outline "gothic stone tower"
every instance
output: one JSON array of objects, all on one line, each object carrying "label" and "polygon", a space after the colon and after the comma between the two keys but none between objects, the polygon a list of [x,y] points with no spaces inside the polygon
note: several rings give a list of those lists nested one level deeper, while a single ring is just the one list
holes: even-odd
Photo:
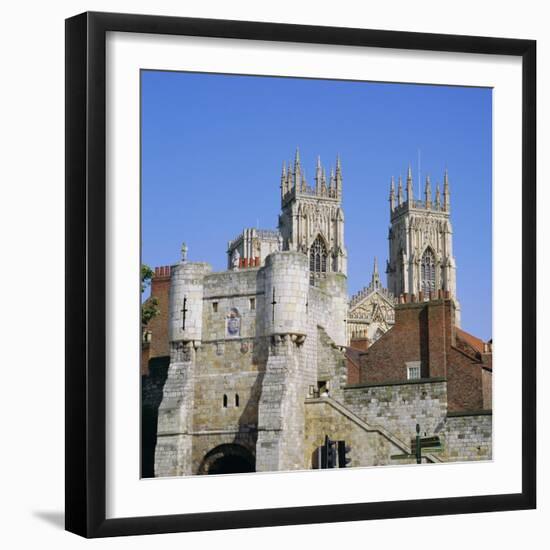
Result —
[{"label": "gothic stone tower", "polygon": [[424,200],[414,200],[412,172],[409,165],[406,184],[406,201],[403,195],[403,184],[400,176],[396,195],[393,176],[391,181],[389,202],[391,223],[389,234],[389,260],[387,266],[388,290],[396,296],[405,295],[416,295],[420,301],[428,299],[441,291],[455,301],[457,309],[457,324],[459,324],[459,307],[456,295],[456,266],[452,246],[452,228],[450,218],[450,195],[448,174],[445,170],[442,198],[438,182],[435,193],[435,200],[432,200],[432,191],[429,177],[426,178]]},{"label": "gothic stone tower", "polygon": [[281,206],[282,212],[279,218],[279,229],[283,242],[283,250],[298,251],[307,255],[309,259],[311,282],[313,283],[324,274],[333,272],[347,275],[347,253],[344,243],[344,215],[341,206],[343,182],[340,159],[337,158],[335,171],[331,169],[328,185],[325,171],[318,158],[315,179],[315,187],[310,187],[306,181],[305,170],[301,167],[299,151],[297,150],[293,169],[290,161],[288,167],[283,165],[281,181]]}]

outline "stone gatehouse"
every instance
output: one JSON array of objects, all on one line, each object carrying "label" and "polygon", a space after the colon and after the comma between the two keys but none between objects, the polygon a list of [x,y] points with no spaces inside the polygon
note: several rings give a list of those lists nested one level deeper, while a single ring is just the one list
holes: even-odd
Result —
[{"label": "stone gatehouse", "polygon": [[[445,451],[424,458],[431,462],[491,458],[490,360],[477,361],[474,338],[462,331],[452,348],[440,340],[455,327],[456,318],[433,315],[429,353],[419,330],[409,333],[410,345],[395,344],[395,336],[403,332],[411,302],[456,312],[457,304],[448,219],[450,204],[447,175],[444,201],[405,201],[400,189],[396,200],[393,185],[390,194],[395,239],[390,246],[392,288],[410,289],[398,300],[382,286],[376,266],[369,292],[349,302],[347,290],[347,252],[344,241],[343,176],[339,158],[328,179],[319,160],[313,187],[307,184],[298,153],[293,165],[284,166],[281,178],[281,211],[277,230],[248,229],[227,244],[228,270],[214,273],[209,264],[188,260],[185,247],[179,263],[155,270],[151,293],[158,298],[161,312],[144,330],[142,377],[142,475],[146,477],[309,469],[316,466],[316,452],[326,436],[352,445],[350,467],[397,463],[391,456],[410,452],[410,440],[418,421],[427,435],[441,435]],[[409,227],[415,234],[407,253],[420,267],[404,278],[405,263],[395,263],[395,246],[408,226],[407,217],[429,220],[423,225],[417,221]],[[350,319],[364,331],[356,383],[349,384]],[[487,397],[475,411],[466,399],[460,399],[461,384],[468,393],[478,390]],[[439,242],[438,228],[445,232],[447,243],[442,250],[430,242],[432,238]],[[455,354],[470,354],[468,360],[458,361]],[[362,308],[371,316],[363,318],[357,313]],[[436,225],[430,222],[436,209]],[[445,370],[438,367],[444,356]]]}]

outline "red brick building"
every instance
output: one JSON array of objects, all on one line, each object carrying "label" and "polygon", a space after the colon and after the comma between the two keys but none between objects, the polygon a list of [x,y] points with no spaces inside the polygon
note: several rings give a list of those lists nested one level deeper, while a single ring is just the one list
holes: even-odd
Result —
[{"label": "red brick building", "polygon": [[[456,327],[455,322],[455,305],[452,299],[442,297],[441,292],[439,298],[426,301],[417,301],[415,296],[402,297],[395,309],[395,325],[365,351],[359,354],[359,383],[389,383],[415,379],[443,379],[447,381],[448,403],[448,412],[488,410],[492,408],[492,345]],[[353,383],[356,374],[351,367],[349,383]]]},{"label": "red brick building", "polygon": [[145,375],[149,374],[149,360],[163,357],[169,357],[170,353],[169,348],[168,328],[169,324],[169,294],[171,275],[171,266],[155,267],[154,274],[151,280],[151,289],[150,298],[157,298],[159,314],[150,320],[147,326],[143,327],[142,355],[141,360],[141,374]]}]

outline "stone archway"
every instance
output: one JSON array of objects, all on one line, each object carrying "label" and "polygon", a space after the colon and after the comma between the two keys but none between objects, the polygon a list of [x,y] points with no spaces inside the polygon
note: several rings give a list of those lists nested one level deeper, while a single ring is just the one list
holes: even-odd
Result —
[{"label": "stone archway", "polygon": [[237,444],[223,444],[213,449],[206,454],[199,468],[199,474],[226,474],[255,472],[255,457],[249,450],[242,446]]}]

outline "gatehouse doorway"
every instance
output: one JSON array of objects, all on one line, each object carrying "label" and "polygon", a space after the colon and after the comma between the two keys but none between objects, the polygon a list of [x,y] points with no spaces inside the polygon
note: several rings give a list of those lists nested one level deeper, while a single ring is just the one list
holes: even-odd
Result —
[{"label": "gatehouse doorway", "polygon": [[223,474],[246,473],[255,472],[255,457],[249,450],[242,446],[237,444],[225,444],[216,447],[206,454],[199,469],[199,474],[206,474],[211,475]]}]

